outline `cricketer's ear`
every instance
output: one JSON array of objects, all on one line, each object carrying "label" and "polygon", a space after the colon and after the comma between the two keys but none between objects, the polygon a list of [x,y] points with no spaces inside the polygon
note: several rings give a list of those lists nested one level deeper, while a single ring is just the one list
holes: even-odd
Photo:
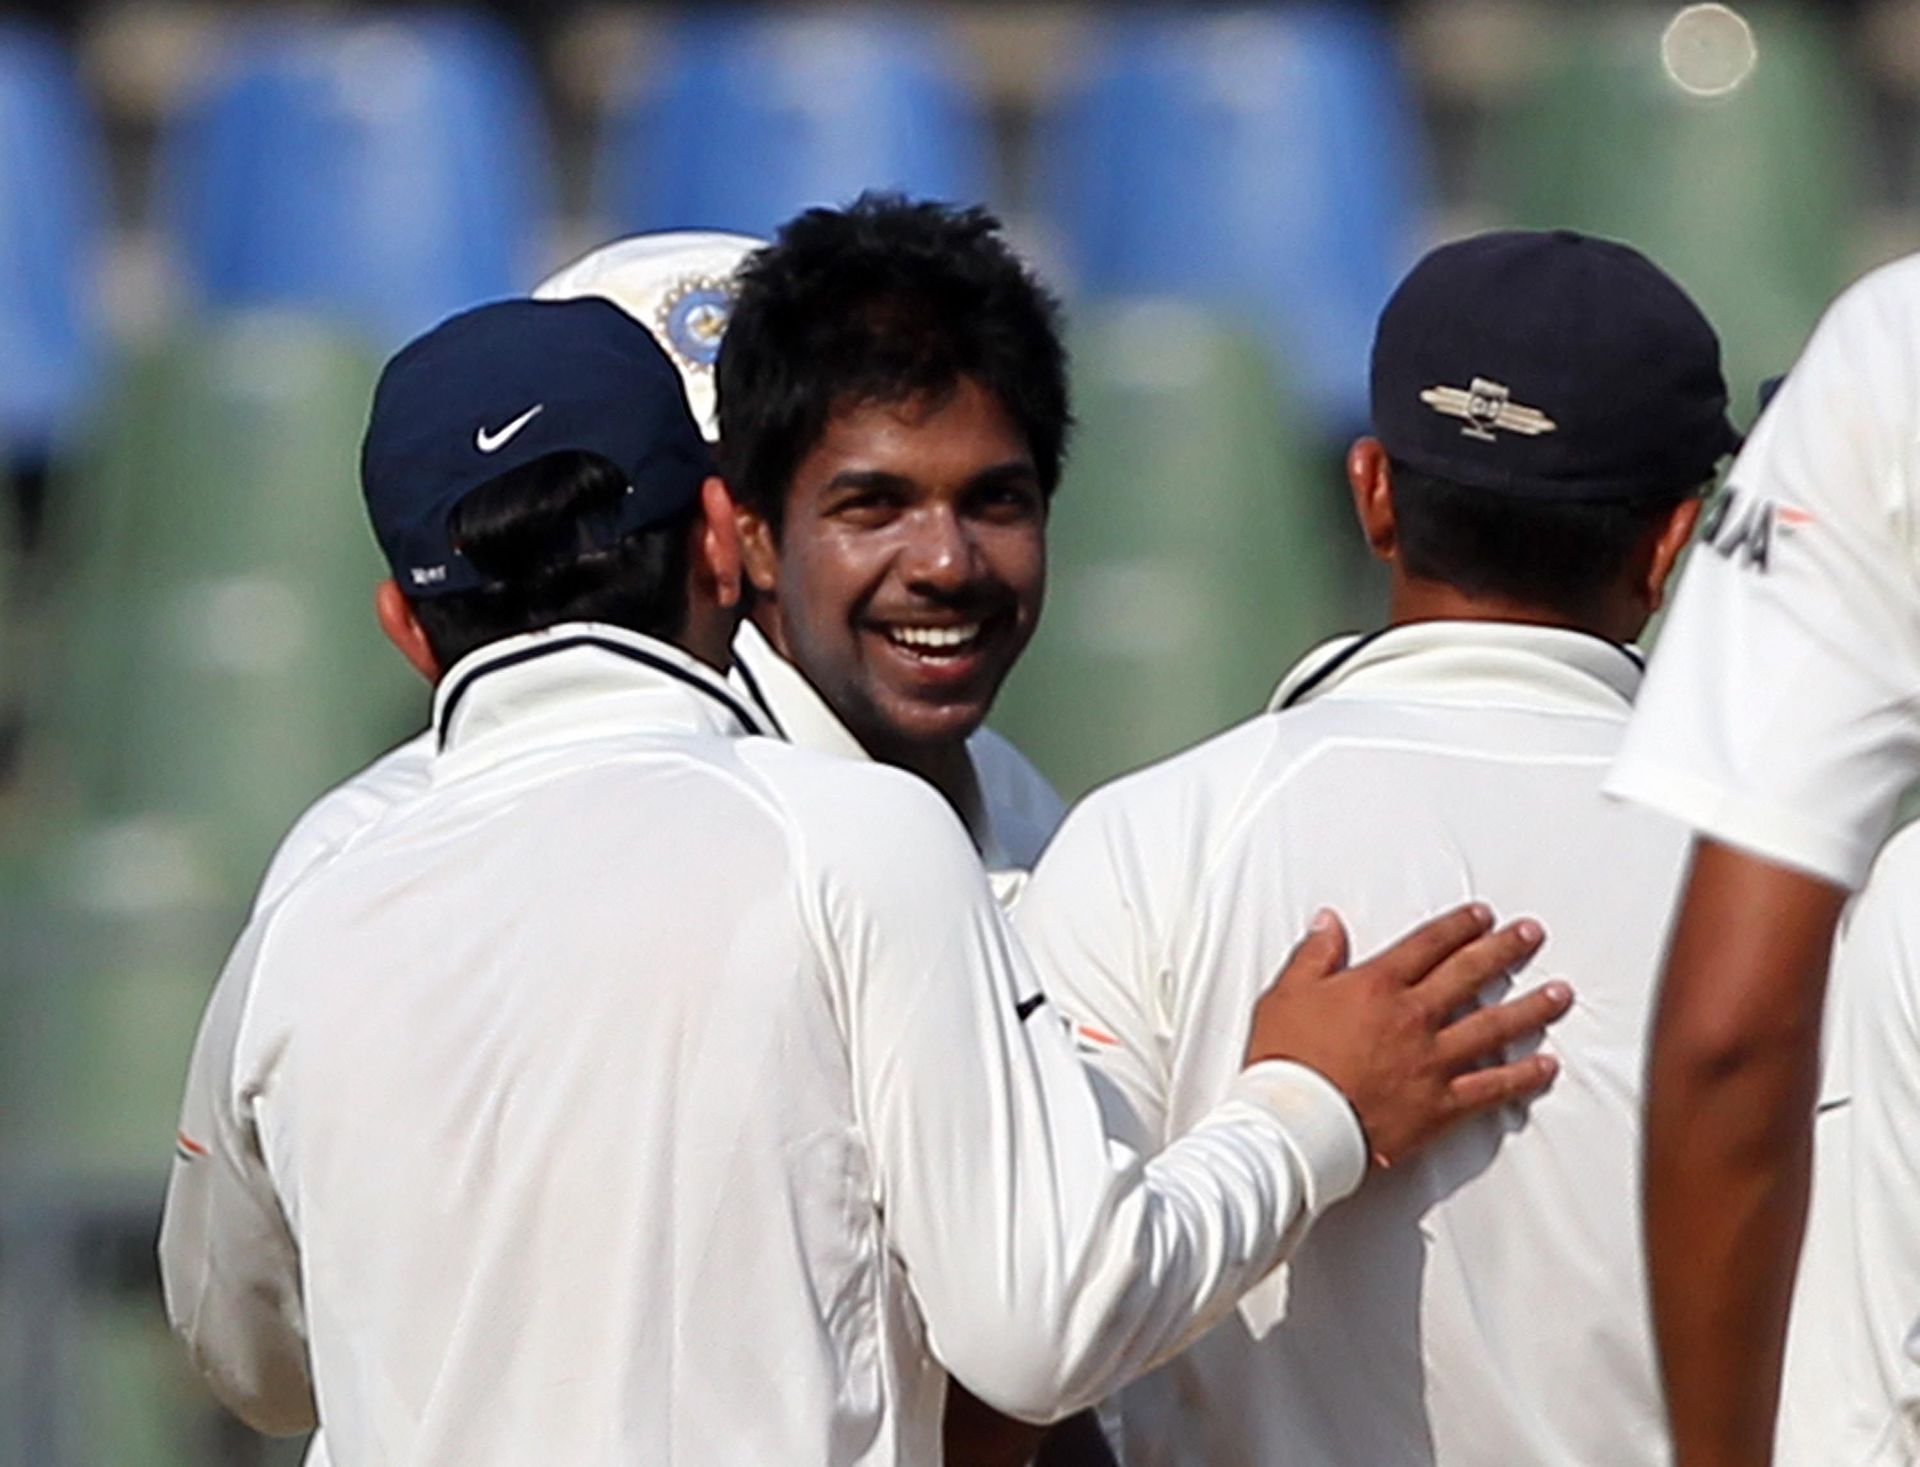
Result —
[{"label": "cricketer's ear", "polygon": [[1671,575],[1692,536],[1704,504],[1704,498],[1696,494],[1680,502],[1658,528],[1653,539],[1643,587],[1643,596],[1649,615],[1659,610],[1663,604]]},{"label": "cricketer's ear", "polygon": [[377,584],[374,594],[376,618],[384,635],[416,671],[431,684],[438,685],[443,671],[411,606],[394,579],[385,579]]},{"label": "cricketer's ear", "polygon": [[735,500],[735,514],[742,550],[745,573],[753,589],[759,596],[768,597],[775,593],[778,579],[778,549],[773,527],[763,515]]},{"label": "cricketer's ear", "polygon": [[697,541],[694,563],[703,589],[715,605],[725,609],[739,606],[742,596],[742,546],[738,523],[740,512],[720,477],[710,476],[704,480],[700,491],[702,512],[696,531]]},{"label": "cricketer's ear", "polygon": [[1363,436],[1354,442],[1347,455],[1346,468],[1356,516],[1369,548],[1377,559],[1391,563],[1397,552],[1397,528],[1393,505],[1390,463],[1384,444],[1373,436]]}]

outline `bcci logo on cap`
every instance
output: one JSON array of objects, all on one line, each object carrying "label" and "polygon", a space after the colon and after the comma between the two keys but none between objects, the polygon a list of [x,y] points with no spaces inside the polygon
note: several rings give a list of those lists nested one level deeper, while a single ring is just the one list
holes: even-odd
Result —
[{"label": "bcci logo on cap", "polygon": [[1532,437],[1555,431],[1557,424],[1538,409],[1513,403],[1508,386],[1475,376],[1468,388],[1438,386],[1422,391],[1419,399],[1440,414],[1465,419],[1462,435],[1490,442],[1496,441],[1496,430]]},{"label": "bcci logo on cap", "polygon": [[688,277],[668,290],[657,315],[659,334],[690,369],[712,369],[734,304],[730,283],[714,277]]}]

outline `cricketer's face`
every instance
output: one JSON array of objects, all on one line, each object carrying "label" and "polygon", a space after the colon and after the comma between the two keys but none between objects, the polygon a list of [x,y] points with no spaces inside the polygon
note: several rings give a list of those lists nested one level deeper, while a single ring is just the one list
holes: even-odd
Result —
[{"label": "cricketer's face", "polygon": [[1035,630],[1044,592],[1046,504],[1027,442],[994,394],[968,378],[942,399],[853,406],[832,416],[820,440],[798,465],[788,493],[771,569],[774,638],[874,757],[911,764],[915,753],[965,740],[983,721],[1003,680]]}]

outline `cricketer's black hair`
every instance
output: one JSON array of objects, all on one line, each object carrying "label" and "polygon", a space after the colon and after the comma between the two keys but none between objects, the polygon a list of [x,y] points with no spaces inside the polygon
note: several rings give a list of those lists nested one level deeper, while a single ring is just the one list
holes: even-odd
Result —
[{"label": "cricketer's black hair", "polygon": [[1389,462],[1395,529],[1402,567],[1410,577],[1443,583],[1471,596],[1504,600],[1547,611],[1577,623],[1594,618],[1635,553],[1680,503],[1698,493],[1697,487],[1652,489],[1639,494],[1593,501],[1548,499],[1496,493],[1425,474],[1394,460]]},{"label": "cricketer's black hair", "polygon": [[449,538],[491,583],[477,589],[414,600],[410,604],[442,669],[490,642],[570,621],[595,621],[662,638],[678,638],[687,622],[690,534],[697,507],[602,547],[595,532],[614,512],[629,483],[614,463],[591,452],[569,451],[546,455],[479,485],[458,502],[449,518]]},{"label": "cricketer's black hair", "polygon": [[868,192],[843,209],[808,209],[781,228],[774,242],[749,257],[736,277],[736,297],[717,363],[721,470],[734,496],[777,528],[793,474],[837,410],[864,403],[893,404],[924,396],[939,401],[969,377],[993,393],[1026,440],[1043,493],[1051,496],[1060,476],[1072,422],[1059,303],[1015,255],[991,212]]}]

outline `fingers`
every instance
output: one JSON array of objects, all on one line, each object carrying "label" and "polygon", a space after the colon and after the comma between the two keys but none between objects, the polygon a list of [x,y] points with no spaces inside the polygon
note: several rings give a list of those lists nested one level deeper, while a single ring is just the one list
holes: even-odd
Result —
[{"label": "fingers", "polygon": [[1488,931],[1492,924],[1492,912],[1483,903],[1470,903],[1427,922],[1372,959],[1364,966],[1377,969],[1397,983],[1411,984],[1423,978],[1458,950]]},{"label": "fingers", "polygon": [[1438,1021],[1466,1004],[1489,982],[1519,966],[1538,949],[1546,937],[1540,924],[1530,919],[1522,919],[1459,948],[1424,976],[1412,980],[1423,1004]]},{"label": "fingers", "polygon": [[1569,1011],[1573,1000],[1572,987],[1558,979],[1516,999],[1476,1009],[1439,1032],[1436,1042],[1437,1057],[1449,1071],[1493,1058],[1509,1045],[1537,1034]]},{"label": "fingers", "polygon": [[1331,909],[1321,908],[1312,918],[1307,932],[1296,945],[1275,982],[1324,978],[1344,968],[1348,958],[1347,934],[1338,916]]},{"label": "fingers", "polygon": [[1454,1078],[1449,1085],[1449,1095],[1456,1119],[1506,1104],[1528,1100],[1543,1091],[1558,1073],[1558,1063],[1551,1055],[1537,1054],[1506,1065],[1469,1071]]}]

